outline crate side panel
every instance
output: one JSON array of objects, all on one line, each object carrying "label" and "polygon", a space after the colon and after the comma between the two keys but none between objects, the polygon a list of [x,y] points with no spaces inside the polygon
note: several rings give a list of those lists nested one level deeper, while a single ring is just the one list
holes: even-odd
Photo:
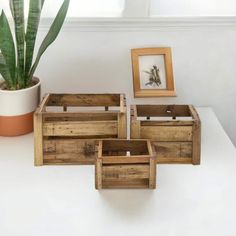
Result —
[{"label": "crate side panel", "polygon": [[191,158],[192,156],[192,142],[153,142],[152,144],[156,153],[158,158],[174,158],[172,157],[179,158]]},{"label": "crate side panel", "polygon": [[152,141],[163,141],[161,142],[170,141],[192,141],[192,127],[190,126],[145,126],[141,126],[140,133],[141,138],[154,140]]},{"label": "crate side panel", "polygon": [[83,136],[110,135],[112,136],[117,135],[118,126],[116,121],[95,121],[97,122],[89,121],[86,121],[82,122],[47,122],[43,124],[43,135],[46,136]]},{"label": "crate side panel", "polygon": [[129,165],[115,165],[103,166],[102,169],[102,179],[105,180],[112,180],[114,179],[119,180],[140,179],[144,179],[149,178],[150,173],[149,172],[149,165],[141,164],[131,165],[127,164]]},{"label": "crate side panel", "polygon": [[81,139],[70,140],[70,139],[59,140],[55,139],[56,140],[45,140],[44,143],[44,163],[55,163],[61,164],[66,162],[71,163],[82,163],[86,164],[94,163],[94,161],[97,155],[96,140],[92,140],[88,139],[85,140]]},{"label": "crate side panel", "polygon": [[119,180],[112,179],[114,180],[103,180],[102,183],[102,188],[105,189],[145,189],[149,188],[149,179],[141,179],[123,180]]}]

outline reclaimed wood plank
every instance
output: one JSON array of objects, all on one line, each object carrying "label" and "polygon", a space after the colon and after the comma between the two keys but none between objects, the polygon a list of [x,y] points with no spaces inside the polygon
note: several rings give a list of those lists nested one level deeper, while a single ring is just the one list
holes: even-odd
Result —
[{"label": "reclaimed wood plank", "polygon": [[149,178],[149,165],[147,164],[140,164],[134,165],[128,164],[126,165],[112,165],[106,166],[106,165],[102,167],[102,178],[107,180],[114,179],[121,179],[119,180],[126,179],[142,179]]},{"label": "reclaimed wood plank", "polygon": [[150,159],[150,164],[149,168],[150,168],[149,173],[150,177],[149,175],[149,188],[151,189],[155,189],[156,187],[156,158],[153,157],[153,155]]},{"label": "reclaimed wood plank", "polygon": [[43,135],[46,136],[79,136],[79,135],[83,136],[100,135],[117,135],[117,122],[115,121],[102,121],[98,122],[94,121],[84,121],[82,122],[47,122],[43,124]]},{"label": "reclaimed wood plank", "polygon": [[149,139],[157,141],[192,141],[192,127],[190,126],[185,126],[181,127],[177,126],[146,126],[142,127],[141,125],[140,138],[142,138]]},{"label": "reclaimed wood plank", "polygon": [[97,158],[97,160],[95,164],[95,186],[97,190],[102,189],[102,160],[101,158]]},{"label": "reclaimed wood plank", "polygon": [[157,142],[153,141],[152,144],[153,147],[157,154],[157,159],[164,158],[187,158],[191,159],[192,157],[192,142]]},{"label": "reclaimed wood plank", "polygon": [[126,189],[144,189],[149,188],[149,180],[147,179],[133,179],[129,181],[130,180],[123,180],[125,181],[118,180],[112,179],[114,180],[103,180],[102,187],[104,189],[121,189],[119,188]]},{"label": "reclaimed wood plank", "polygon": [[43,123],[42,125],[43,119],[42,114],[39,112],[38,112],[40,108],[39,109],[38,108],[34,114],[34,164],[35,166],[39,166],[43,165],[43,129]]},{"label": "reclaimed wood plank", "polygon": [[195,108],[191,105],[190,104],[189,108],[193,117],[195,121],[193,127],[193,132],[192,143],[193,153],[192,164],[197,165],[201,164],[200,163],[201,149],[201,122],[197,112]]}]

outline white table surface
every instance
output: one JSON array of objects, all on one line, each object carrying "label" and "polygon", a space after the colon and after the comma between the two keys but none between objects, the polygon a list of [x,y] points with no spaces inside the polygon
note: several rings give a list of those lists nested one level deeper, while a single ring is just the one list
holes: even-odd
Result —
[{"label": "white table surface", "polygon": [[83,236],[92,235],[101,236],[119,236],[123,235],[133,236],[150,235],[171,236],[176,235],[185,236],[236,236],[236,150],[222,128],[211,108],[198,108],[202,124],[202,160],[200,166],[186,165],[159,165],[157,175],[157,190],[106,190],[96,191],[94,185],[94,166],[53,166],[33,167],[33,134],[13,138],[6,138],[0,137],[0,236],[7,236]]}]

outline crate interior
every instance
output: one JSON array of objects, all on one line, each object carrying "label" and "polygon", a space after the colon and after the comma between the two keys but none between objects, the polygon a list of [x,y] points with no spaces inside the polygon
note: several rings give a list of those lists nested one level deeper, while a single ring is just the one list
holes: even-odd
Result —
[{"label": "crate interior", "polygon": [[96,111],[108,111],[108,110],[112,111],[119,110],[119,108],[121,104],[121,95],[119,94],[50,94],[49,98],[46,104],[45,109],[46,112],[61,112],[65,111],[70,112],[84,112],[89,111],[87,112]]},{"label": "crate interior", "polygon": [[193,120],[190,110],[188,105],[138,105],[136,106],[137,112],[137,119],[142,121],[147,121],[152,120],[150,121],[161,120],[165,121],[172,120],[181,120],[185,121]]},{"label": "crate interior", "polygon": [[67,136],[81,138],[117,138],[118,115],[120,112],[120,105],[125,106],[122,102],[124,99],[123,95],[119,94],[50,94],[43,111],[43,120],[44,136],[54,136],[54,140],[59,136]]},{"label": "crate interior", "polygon": [[145,155],[149,155],[149,153],[147,145],[147,141],[143,140],[103,140],[102,152],[102,156],[127,156],[127,157],[135,155],[135,156],[140,155],[140,156]]}]

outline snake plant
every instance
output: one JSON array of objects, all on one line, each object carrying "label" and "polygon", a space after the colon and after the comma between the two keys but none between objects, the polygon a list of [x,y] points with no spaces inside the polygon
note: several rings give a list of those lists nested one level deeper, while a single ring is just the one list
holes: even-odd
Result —
[{"label": "snake plant", "polygon": [[0,18],[0,73],[4,80],[6,89],[11,90],[16,90],[26,88],[32,86],[32,79],[41,57],[50,44],[52,44],[58,35],[60,31],[66,16],[70,0],[64,0],[51,26],[38,51],[34,61],[33,58],[36,38],[42,9],[44,4],[44,0],[30,0],[29,5],[29,9],[27,23],[25,19],[24,8],[24,0],[9,0],[11,12],[13,18],[14,28],[12,33],[8,20],[3,10],[2,10]]}]

